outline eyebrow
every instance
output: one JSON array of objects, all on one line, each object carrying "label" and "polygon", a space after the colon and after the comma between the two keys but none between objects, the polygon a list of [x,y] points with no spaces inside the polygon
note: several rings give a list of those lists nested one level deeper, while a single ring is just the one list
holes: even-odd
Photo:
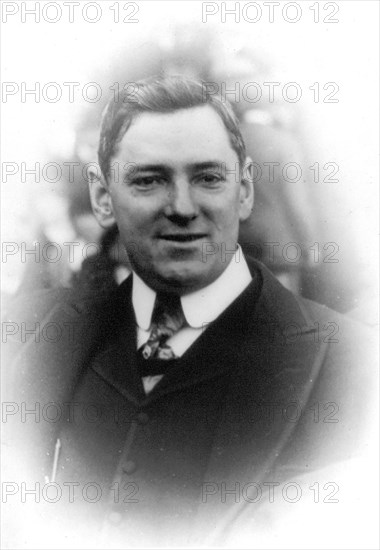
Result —
[{"label": "eyebrow", "polygon": [[[173,169],[165,164],[135,164],[129,175],[133,176],[139,173],[144,172],[157,172],[169,174],[173,174]],[[186,165],[186,171],[191,172],[203,170],[219,170],[224,167],[225,167],[226,163],[225,162],[211,161],[206,161],[204,162],[194,163]]]}]

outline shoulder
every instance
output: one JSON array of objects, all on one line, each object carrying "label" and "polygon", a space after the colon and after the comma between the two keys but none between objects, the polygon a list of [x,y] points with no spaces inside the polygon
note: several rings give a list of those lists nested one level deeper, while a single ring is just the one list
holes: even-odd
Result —
[{"label": "shoulder", "polygon": [[40,319],[46,316],[53,307],[58,303],[65,303],[71,301],[70,296],[72,293],[70,289],[62,288],[57,289],[47,289],[32,291],[26,291],[11,297],[7,299],[4,305],[2,315],[4,322],[15,320],[27,320]]},{"label": "shoulder", "polygon": [[[130,286],[128,279],[114,291],[99,293],[79,293],[75,290],[63,288],[24,293],[8,301],[4,309],[2,321],[2,338],[5,363],[9,366],[23,363],[27,371],[40,364],[39,368],[49,370],[56,361],[60,354],[65,357],[76,350],[85,349],[95,341],[97,332],[101,330],[105,334],[128,308],[130,292]],[[43,363],[42,357],[47,358]]]},{"label": "shoulder", "polygon": [[336,342],[338,333],[340,341],[348,343],[355,337],[357,341],[372,339],[375,332],[371,327],[348,315],[340,313],[324,305],[295,294],[284,287],[269,270],[269,269],[260,262],[248,257],[247,262],[252,272],[258,273],[261,279],[261,290],[258,302],[263,315],[276,320],[279,325],[286,329],[293,323],[295,331],[307,328],[320,332],[329,333],[324,336],[328,342]]},{"label": "shoulder", "polygon": [[371,326],[365,324],[351,317],[347,314],[340,313],[326,306],[299,296],[293,295],[294,300],[297,302],[300,308],[309,318],[313,323],[317,331],[330,334],[325,336],[328,342],[335,343],[341,342],[350,343],[355,343],[356,346],[363,341],[369,342],[374,339],[376,333]]},{"label": "shoulder", "polygon": [[[354,319],[347,315],[340,313],[325,306],[298,296],[293,297],[311,321],[315,331],[314,336],[315,342],[322,344],[327,344],[327,358],[331,365],[339,366],[348,374],[355,376],[355,373],[364,379],[367,373],[376,369],[377,357],[377,347],[378,335],[374,328],[364,324]],[[348,373],[349,366],[352,366],[352,371]]]},{"label": "shoulder", "polygon": [[121,295],[127,295],[129,290],[130,285],[127,279],[118,289],[105,290],[102,292],[84,292],[69,288],[46,289],[23,293],[14,297],[8,298],[3,306],[3,323],[16,322],[39,322],[50,316],[53,312],[59,314],[60,311],[70,315],[81,314],[93,310],[112,307],[112,305],[118,302]]}]

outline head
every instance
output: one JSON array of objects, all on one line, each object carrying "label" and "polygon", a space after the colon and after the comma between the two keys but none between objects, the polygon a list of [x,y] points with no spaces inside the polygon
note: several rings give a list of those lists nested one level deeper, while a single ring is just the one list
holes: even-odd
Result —
[{"label": "head", "polygon": [[253,206],[253,190],[250,158],[246,158],[245,147],[235,116],[230,105],[214,93],[209,93],[201,83],[180,77],[158,77],[136,83],[131,94],[126,91],[110,101],[103,115],[98,155],[101,174],[93,174],[90,183],[90,193],[94,212],[100,224],[106,228],[116,223],[133,268],[149,286],[155,289],[185,294],[204,287],[213,282],[226,268],[236,248],[240,222],[248,218]]}]

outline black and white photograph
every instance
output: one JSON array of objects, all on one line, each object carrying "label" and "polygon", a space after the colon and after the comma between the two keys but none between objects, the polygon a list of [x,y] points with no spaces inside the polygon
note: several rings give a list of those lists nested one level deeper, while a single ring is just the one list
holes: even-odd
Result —
[{"label": "black and white photograph", "polygon": [[237,549],[272,550],[379,549],[379,364],[378,360],[379,294],[379,2],[375,0],[298,1],[106,0],[4,0],[0,3],[1,33],[1,508],[1,547],[8,550]]}]

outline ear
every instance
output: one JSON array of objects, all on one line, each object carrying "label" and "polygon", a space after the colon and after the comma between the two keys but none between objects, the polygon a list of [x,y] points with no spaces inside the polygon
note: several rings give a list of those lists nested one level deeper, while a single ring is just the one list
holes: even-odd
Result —
[{"label": "ear", "polygon": [[112,227],[115,223],[115,218],[113,212],[113,206],[108,186],[102,175],[100,175],[95,171],[90,170],[89,173],[89,190],[92,208],[95,216],[100,225],[105,229]]},{"label": "ear", "polygon": [[242,173],[240,185],[240,201],[239,220],[242,221],[246,220],[251,214],[253,209],[254,199],[254,191],[253,180],[254,176],[253,163],[251,158],[247,157],[245,161],[244,165],[242,169]]}]

